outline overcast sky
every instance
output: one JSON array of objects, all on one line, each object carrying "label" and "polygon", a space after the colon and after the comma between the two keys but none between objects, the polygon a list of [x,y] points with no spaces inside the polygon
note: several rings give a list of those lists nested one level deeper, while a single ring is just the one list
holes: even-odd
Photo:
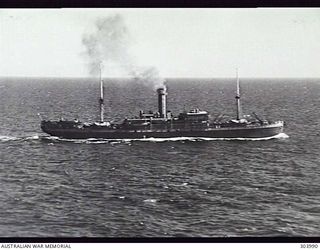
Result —
[{"label": "overcast sky", "polygon": [[[130,42],[127,49],[137,66],[155,66],[163,77],[234,77],[237,67],[241,77],[320,77],[320,8],[314,9],[88,9],[0,10],[0,76],[31,76],[84,77],[90,75],[83,55],[85,48],[82,43],[83,34],[92,32],[95,19],[119,13],[122,17],[130,34]],[[126,72],[115,65],[108,65],[108,76],[126,76]]]}]

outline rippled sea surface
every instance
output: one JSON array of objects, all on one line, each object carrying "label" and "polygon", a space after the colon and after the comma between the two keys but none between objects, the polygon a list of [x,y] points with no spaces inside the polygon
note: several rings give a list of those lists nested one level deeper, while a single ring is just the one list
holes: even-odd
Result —
[{"label": "rippled sea surface", "polygon": [[[153,140],[137,141],[61,140],[46,135],[40,131],[38,112],[45,118],[58,119],[62,116],[71,119],[77,118],[83,121],[98,119],[98,82],[93,79],[0,78],[0,112],[1,116],[0,139],[0,199],[1,205],[0,222],[0,236],[42,236],[65,237],[89,236],[108,237],[196,237],[263,236],[319,236],[320,228],[320,108],[320,79],[245,79],[241,80],[243,109],[246,114],[255,112],[271,120],[286,120],[285,136],[276,139],[252,141],[240,140]],[[213,117],[221,113],[231,116],[235,116],[235,81],[231,79],[168,79],[168,109],[175,113],[197,107],[209,111]],[[157,110],[157,98],[153,88],[135,84],[133,80],[106,79],[107,118],[119,121],[126,116],[136,116],[140,110]]]}]

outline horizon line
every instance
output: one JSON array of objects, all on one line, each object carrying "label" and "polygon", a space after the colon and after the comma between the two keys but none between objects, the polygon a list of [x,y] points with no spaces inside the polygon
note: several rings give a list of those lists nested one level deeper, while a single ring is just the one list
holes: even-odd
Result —
[{"label": "horizon line", "polygon": [[[270,76],[243,76],[238,78],[242,79],[244,78],[255,79],[320,79],[320,76],[316,76],[312,77],[312,76],[305,77],[301,76],[302,77],[296,76],[297,77],[281,76],[274,77]],[[98,78],[98,76],[0,76],[0,78],[74,78],[83,79],[94,78]],[[211,76],[196,77],[186,76],[170,76],[168,77],[162,77],[160,78],[167,79],[221,79],[232,78],[236,78],[236,76],[221,76],[217,77]],[[101,78],[108,79],[134,79],[134,77],[130,77],[122,76],[124,77],[117,76],[113,76],[115,77],[103,77]]]}]

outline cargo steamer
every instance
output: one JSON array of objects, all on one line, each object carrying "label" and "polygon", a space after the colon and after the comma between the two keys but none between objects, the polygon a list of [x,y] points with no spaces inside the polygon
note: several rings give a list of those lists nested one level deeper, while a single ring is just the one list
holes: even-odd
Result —
[{"label": "cargo steamer", "polygon": [[46,133],[50,135],[68,139],[87,139],[91,138],[104,139],[134,139],[157,138],[173,138],[177,137],[200,138],[267,138],[275,136],[283,132],[284,121],[278,121],[273,122],[260,119],[254,112],[252,116],[243,116],[241,111],[239,78],[237,76],[237,88],[236,97],[237,115],[235,119],[222,121],[223,115],[218,115],[215,119],[211,120],[207,111],[196,109],[180,113],[177,117],[167,110],[166,101],[167,93],[167,89],[165,85],[157,89],[158,99],[158,111],[145,113],[142,110],[137,118],[124,119],[121,123],[115,123],[104,120],[104,88],[100,72],[100,97],[99,101],[100,109],[100,120],[92,123],[81,122],[77,120],[67,121],[61,119],[57,121],[41,120],[41,129]]}]

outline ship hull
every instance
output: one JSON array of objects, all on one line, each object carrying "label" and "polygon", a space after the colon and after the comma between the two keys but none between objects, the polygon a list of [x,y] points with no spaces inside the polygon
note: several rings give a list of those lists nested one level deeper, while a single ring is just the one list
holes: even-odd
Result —
[{"label": "ship hull", "polygon": [[261,126],[253,127],[211,128],[203,130],[159,130],[155,131],[149,130],[120,130],[102,127],[97,129],[87,128],[72,128],[68,129],[54,128],[46,128],[44,125],[41,130],[50,135],[68,139],[87,139],[91,138],[104,139],[133,139],[156,138],[190,137],[201,138],[263,138],[275,136],[283,131],[283,127],[280,123],[274,125]]}]

